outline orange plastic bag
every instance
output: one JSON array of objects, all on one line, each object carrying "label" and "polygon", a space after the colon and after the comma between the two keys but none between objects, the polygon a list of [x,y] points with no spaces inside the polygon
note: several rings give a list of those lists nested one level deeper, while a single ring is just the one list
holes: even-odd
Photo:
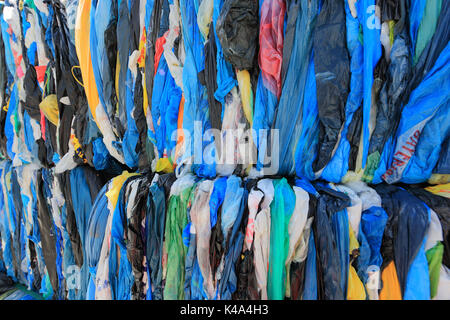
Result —
[{"label": "orange plastic bag", "polygon": [[381,291],[379,296],[380,300],[402,300],[402,296],[400,286],[398,279],[395,264],[392,260],[387,267],[382,271],[381,280],[382,278],[383,287]]},{"label": "orange plastic bag", "polygon": [[91,1],[87,0],[80,0],[78,7],[77,16],[75,27],[75,46],[80,65],[84,87],[88,102],[89,107],[93,116],[94,120],[98,125],[96,114],[96,109],[99,103],[99,97],[92,66],[90,47],[90,17]]}]

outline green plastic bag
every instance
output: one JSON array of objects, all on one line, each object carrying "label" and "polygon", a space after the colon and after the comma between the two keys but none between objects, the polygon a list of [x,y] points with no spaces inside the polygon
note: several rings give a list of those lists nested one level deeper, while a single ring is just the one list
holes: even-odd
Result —
[{"label": "green plastic bag", "polygon": [[291,216],[293,212],[296,200],[295,194],[285,178],[273,181],[274,187],[274,199],[271,204],[271,219],[270,242],[269,267],[268,276],[268,300],[280,300],[284,299],[286,280],[286,275],[285,262],[288,254],[289,246],[289,238],[288,227]]},{"label": "green plastic bag", "polygon": [[194,195],[195,185],[194,185],[183,190],[179,196],[175,194],[170,197],[167,212],[165,233],[164,252],[167,256],[167,266],[165,279],[166,279],[164,291],[164,300],[184,300],[185,264],[185,260],[188,248],[183,243],[182,232],[188,223],[187,210],[188,205],[192,202],[190,198]]},{"label": "green plastic bag", "polygon": [[429,269],[431,298],[433,299],[436,296],[439,282],[440,272],[441,267],[442,263],[444,248],[443,244],[440,242],[426,252],[426,256],[428,263]]},{"label": "green plastic bag", "polygon": [[424,14],[420,25],[418,31],[416,44],[414,58],[414,65],[416,64],[428,43],[434,35],[437,23],[441,10],[442,4],[442,0],[428,0],[425,6]]}]

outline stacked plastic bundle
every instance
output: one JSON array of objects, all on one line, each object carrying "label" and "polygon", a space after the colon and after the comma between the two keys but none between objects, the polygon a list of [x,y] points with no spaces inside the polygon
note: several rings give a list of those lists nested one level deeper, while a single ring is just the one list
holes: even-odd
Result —
[{"label": "stacked plastic bundle", "polygon": [[105,181],[92,169],[86,166],[80,167],[62,174],[55,174],[47,169],[40,169],[34,170],[28,166],[22,167],[12,167],[10,162],[5,162],[1,168],[2,202],[2,221],[1,225],[2,247],[2,259],[7,275],[45,297],[67,297],[71,299],[84,299],[86,295],[87,282],[80,284],[80,288],[70,290],[66,292],[66,279],[76,267],[83,274],[89,274],[88,264],[86,260],[86,252],[85,237],[92,204]]},{"label": "stacked plastic bundle", "polygon": [[[2,258],[8,275],[48,299],[155,300],[169,299],[216,300],[257,300],[262,299],[323,300],[406,300],[449,299],[449,234],[450,200],[416,186],[403,187],[381,184],[371,187],[362,182],[335,184],[320,181],[312,184],[302,179],[271,178],[249,179],[233,175],[210,180],[187,174],[177,180],[174,174],[143,174],[123,172],[102,186],[88,167],[80,167],[65,175],[53,177],[48,171],[38,171],[34,177],[36,189],[35,218],[29,223],[20,191],[12,192],[12,197],[6,199],[2,215]],[[12,187],[16,170],[5,168],[1,177],[12,176],[10,184],[2,178],[2,187]],[[28,224],[32,231],[32,239],[23,237]]]},{"label": "stacked plastic bundle", "polygon": [[314,180],[321,179],[335,183],[361,180],[372,183],[393,183],[448,182],[448,90],[436,90],[437,86],[448,88],[448,31],[449,5],[445,2],[423,0],[413,4],[405,0],[386,2],[309,1],[289,2],[275,0],[257,1],[116,1],[36,1],[6,1],[2,11],[1,82],[1,150],[3,158],[12,160],[14,166],[30,164],[63,172],[84,164],[116,174],[124,170],[134,171],[175,172],[179,176],[186,172],[209,178],[234,174],[256,176],[279,174]]},{"label": "stacked plastic bundle", "polygon": [[449,147],[449,3],[441,0],[294,0],[7,0],[0,5],[0,235],[1,242],[0,271],[47,299],[376,299],[449,299],[448,243],[450,162]]},{"label": "stacked plastic bundle", "polygon": [[[288,2],[275,0],[257,1],[188,1],[80,2],[79,9],[77,53],[86,60],[81,65],[90,107],[110,155],[132,169],[150,167],[157,172],[191,172],[202,177],[228,176],[233,173],[254,176],[277,174],[339,182],[353,181],[418,183],[428,181],[447,182],[448,94],[446,90],[436,90],[437,83],[448,88],[447,52],[448,34],[445,24],[448,20],[448,5],[439,1],[422,1],[412,4],[407,1],[312,1]],[[231,136],[240,146],[230,145],[226,139]],[[268,134],[268,130],[277,131],[277,139]],[[195,141],[196,131],[201,133],[200,141]],[[218,135],[211,133],[211,129],[220,130]],[[277,165],[274,170],[270,166],[274,161]],[[233,135],[231,131],[245,130]],[[97,12],[111,12],[107,16]],[[436,130],[439,135],[428,135]]]}]

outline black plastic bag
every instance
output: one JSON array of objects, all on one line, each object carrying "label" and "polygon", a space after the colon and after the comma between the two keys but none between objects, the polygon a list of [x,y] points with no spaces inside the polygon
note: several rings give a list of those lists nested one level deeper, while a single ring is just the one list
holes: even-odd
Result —
[{"label": "black plastic bag", "polygon": [[317,93],[318,113],[320,125],[318,155],[313,164],[313,170],[317,172],[324,168],[328,163],[333,155],[333,151],[339,140],[340,132],[345,121],[345,107],[349,90],[350,76],[350,60],[346,45],[346,15],[343,1],[328,0],[324,0],[321,10],[317,18],[316,25],[313,36],[314,64],[316,79]]},{"label": "black plastic bag", "polygon": [[216,33],[222,47],[225,59],[239,70],[251,70],[253,66],[258,44],[259,25],[258,2],[255,0],[225,0],[218,19],[216,27]]}]

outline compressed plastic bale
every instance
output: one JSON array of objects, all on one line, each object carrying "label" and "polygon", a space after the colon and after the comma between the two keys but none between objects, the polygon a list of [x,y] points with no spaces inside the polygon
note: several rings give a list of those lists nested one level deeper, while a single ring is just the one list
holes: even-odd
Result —
[{"label": "compressed plastic bale", "polygon": [[[13,215],[17,218],[20,217],[18,223],[13,223],[15,230],[11,233],[11,236],[14,237],[10,245],[13,247],[9,253],[12,255],[13,261],[10,262],[13,264],[13,271],[14,267],[17,269],[17,263],[21,262],[24,264],[30,261],[26,261],[28,259],[28,254],[23,251],[26,239],[23,232],[28,227],[24,218],[28,218],[26,209],[20,206],[21,201],[24,201],[23,205],[25,205],[28,193],[18,191],[20,189],[16,183],[14,174],[17,174],[20,176],[21,168],[17,168],[17,165],[27,162],[28,156],[34,156],[34,150],[31,150],[33,146],[33,138],[41,136],[42,140],[46,139],[45,144],[42,144],[46,148],[48,148],[48,153],[53,153],[52,148],[53,144],[58,150],[54,150],[60,152],[61,142],[66,139],[67,134],[70,137],[73,134],[73,138],[71,137],[68,145],[64,147],[69,151],[65,154],[50,154],[45,156],[50,159],[53,157],[53,160],[57,164],[53,172],[59,172],[62,168],[71,169],[80,164],[79,159],[83,158],[76,153],[81,141],[84,148],[87,139],[93,139],[93,134],[100,134],[98,130],[91,130],[88,137],[82,141],[81,137],[75,137],[73,130],[68,131],[63,128],[55,128],[55,124],[39,114],[40,121],[44,123],[40,128],[36,125],[36,120],[31,117],[27,109],[24,114],[22,114],[24,110],[22,105],[24,93],[22,89],[22,84],[21,82],[15,84],[10,112],[10,119],[5,119],[10,122],[9,128],[11,137],[13,136],[13,139],[10,140],[10,151],[13,153],[14,161],[12,164],[15,168],[3,180],[6,180],[8,187],[5,191],[8,199],[6,200],[8,206],[15,212],[9,212],[10,216],[8,219]],[[218,286],[215,288],[213,299],[217,298],[234,298],[239,297],[251,298],[251,295],[249,291],[253,290],[253,285],[249,278],[247,280],[243,278],[248,277],[255,271],[255,277],[256,277],[257,264],[269,265],[270,263],[267,257],[259,257],[258,263],[253,262],[249,252],[243,254],[247,256],[244,258],[241,256],[242,253],[242,244],[249,242],[244,240],[248,240],[245,236],[245,226],[247,226],[247,213],[246,212],[247,193],[251,188],[248,187],[250,181],[242,180],[242,188],[247,190],[244,190],[242,197],[240,198],[240,202],[233,196],[233,200],[229,194],[229,197],[227,205],[230,205],[233,209],[228,209],[225,217],[229,221],[224,225],[224,231],[228,231],[225,233],[223,232],[216,233],[222,243],[221,233],[225,238],[223,239],[229,248],[225,248],[224,252],[219,249],[219,256],[223,255],[222,265],[225,269],[220,269],[221,266],[217,266],[217,263],[220,263],[219,258],[213,263],[212,261],[211,250],[207,254],[211,259],[210,263],[212,269],[213,283],[215,284],[216,280],[218,280]],[[120,235],[121,223],[126,222],[124,213],[129,214],[132,211],[135,199],[134,196],[137,189],[137,179],[123,184],[120,188],[120,191],[117,195],[119,199],[111,215],[115,214],[115,220],[111,220],[111,223],[113,222],[113,239],[108,240],[108,249],[111,255],[111,259],[107,262],[109,270],[106,270],[105,274],[105,255],[102,260],[103,284],[110,287],[110,297],[116,299],[116,298],[127,299],[139,296],[139,298],[146,298],[146,299],[156,298],[157,295],[153,295],[148,286],[157,285],[152,279],[150,280],[150,273],[148,272],[145,276],[149,278],[141,278],[140,272],[145,269],[144,267],[134,263],[139,260],[136,255],[136,261],[133,261],[134,256],[132,258],[128,257],[126,261],[123,248],[124,240],[126,244],[128,237],[135,232],[130,227],[132,224],[139,224],[136,219],[133,223],[129,219],[128,226],[124,223],[123,228],[125,235]],[[423,238],[423,241],[415,258],[412,257],[415,255],[408,257],[410,266],[406,273],[406,279],[405,279],[405,268],[402,262],[395,264],[397,262],[398,256],[404,254],[398,250],[400,244],[394,242],[401,240],[399,234],[403,237],[405,228],[396,228],[402,225],[404,219],[402,205],[409,201],[390,199],[386,200],[387,197],[384,191],[383,206],[384,208],[380,208],[381,205],[374,201],[371,204],[370,201],[366,201],[366,205],[369,206],[364,214],[376,216],[380,223],[387,211],[389,211],[389,216],[395,215],[398,222],[392,223],[392,220],[386,229],[386,234],[394,233],[392,239],[388,239],[388,241],[392,240],[392,249],[397,253],[391,257],[385,257],[384,252],[389,245],[384,245],[378,251],[383,251],[383,258],[385,258],[386,263],[394,263],[394,273],[391,274],[394,284],[399,270],[397,282],[399,282],[400,299],[403,292],[404,297],[406,299],[416,298],[419,297],[427,298],[427,287],[429,282],[431,284],[431,293],[437,295],[435,297],[441,297],[446,295],[442,294],[442,282],[445,286],[445,269],[440,268],[439,281],[437,279],[437,266],[434,263],[432,268],[430,261],[426,261],[426,251],[429,248],[429,243],[437,240],[428,234]],[[431,159],[434,164],[425,166],[427,168],[421,171],[424,176],[430,176],[429,172],[435,171],[439,161],[435,159],[440,159],[440,163],[445,164],[445,160],[443,156],[446,147],[446,141],[448,141],[448,135],[443,128],[446,128],[446,109],[444,104],[424,127],[421,137],[423,140],[417,144],[414,157],[411,157],[409,166],[405,170],[403,180],[399,180],[403,182],[408,181],[409,172],[413,172],[413,166],[421,167],[421,160],[427,158],[427,160]],[[299,171],[301,177],[314,178],[314,175],[311,175],[312,171],[310,165],[311,158],[309,156],[313,157],[315,156],[313,151],[310,155],[303,157],[304,155],[297,158],[297,152],[300,149],[298,141],[306,137],[307,139],[303,140],[301,145],[307,145],[308,143],[304,141],[311,141],[311,147],[313,148],[315,136],[310,130],[317,121],[317,115],[315,117],[307,112],[311,110],[306,110],[306,108],[308,108],[306,101],[311,101],[308,96],[311,93],[309,89],[311,89],[316,80],[315,77],[309,77],[311,74],[315,74],[314,62],[311,63],[311,57],[314,57],[309,51],[309,63],[305,73],[305,85],[303,90],[306,92],[297,100],[302,102],[303,105],[299,108],[299,121],[302,122],[303,129],[305,128],[304,123],[307,122],[305,119],[312,121],[308,124],[306,130],[297,130],[301,126],[296,124],[293,139],[288,140],[289,148],[297,148],[293,157],[293,152],[286,153],[286,158],[290,158],[291,164],[290,174],[292,174],[296,164],[302,167]],[[329,276],[330,269],[324,268],[323,247],[324,236],[317,232],[317,224],[311,238],[305,235],[306,238],[317,240],[313,243],[314,249],[311,249],[311,257],[314,257],[314,261],[311,262],[313,258],[306,257],[306,260],[301,262],[298,259],[306,253],[302,250],[301,251],[298,246],[296,249],[294,249],[295,267],[288,269],[286,280],[290,281],[292,278],[294,281],[298,281],[295,277],[304,273],[304,270],[309,270],[310,279],[305,279],[305,282],[308,282],[308,290],[311,290],[305,295],[314,298],[322,298],[326,296],[325,287],[328,287],[327,290],[331,288],[323,281],[324,275],[328,273]],[[52,286],[54,284],[54,273],[51,274],[42,272],[42,292],[45,293],[47,298],[53,294],[60,295],[63,284],[61,270],[66,271],[66,266],[63,265],[70,262],[70,252],[73,249],[69,246],[70,239],[60,231],[64,231],[61,226],[66,225],[67,214],[61,206],[61,217],[58,217],[58,211],[55,211],[54,206],[49,207],[50,215],[56,232],[56,259],[55,258],[56,274],[59,281],[58,288],[55,289]],[[204,287],[208,282],[208,277],[203,277],[202,269],[204,269],[204,265],[200,264],[198,259],[198,248],[197,244],[193,247],[195,249],[195,253],[192,255],[192,274],[189,281],[189,290],[191,290],[191,295],[188,298],[202,299],[209,298],[205,291]],[[146,103],[139,100],[142,98],[141,92],[138,91],[140,85],[147,80],[136,77],[135,70],[133,65],[134,58],[136,58],[136,52],[133,53],[132,57],[128,57],[129,61],[133,62],[123,67],[127,69],[126,78],[134,82],[132,86],[127,85],[127,101],[128,106],[132,106],[129,104],[132,100],[134,107],[145,110]],[[232,89],[232,93],[228,93],[228,97],[233,103],[224,104],[223,113],[227,115],[227,123],[218,127],[237,127],[236,123],[244,119],[245,113],[242,112],[246,109],[249,115],[252,108],[247,108],[249,104],[247,102],[250,100],[243,99],[246,101],[247,107],[245,106],[241,109],[237,88]],[[359,268],[361,266],[366,266],[365,262],[361,264],[359,260],[356,261],[355,269],[350,265],[349,267],[350,276],[346,278],[347,288],[341,286],[344,279],[341,277],[338,286],[344,289],[343,297],[362,297],[361,286],[356,282],[358,275],[362,281],[362,284],[364,281],[360,273],[361,271]],[[268,235],[270,239],[271,234],[267,228],[274,229],[275,225],[270,225],[270,211],[263,210],[259,212],[254,212],[259,214],[255,217],[255,221],[258,218],[260,223],[258,228],[259,238],[256,240],[256,232],[255,232],[255,241],[265,252],[262,253],[264,255],[270,247],[266,242]],[[340,246],[340,231],[336,229],[341,225],[337,219],[343,218],[339,215],[347,211],[351,222],[350,224],[355,226],[357,223],[351,219],[352,218],[351,212],[349,210],[341,210],[334,213],[333,219],[330,219],[331,233],[335,239],[333,239],[338,244],[337,254],[334,256],[339,263],[339,266],[336,267],[337,273],[342,273],[343,268],[341,264],[343,260],[341,257],[349,256],[341,253],[344,252]],[[208,118],[208,104],[206,104],[207,98],[211,95],[210,92],[206,92],[204,83],[200,83],[197,93],[201,102],[190,109],[195,111],[195,115],[192,119],[203,121],[203,130],[209,127]],[[423,65],[429,65],[435,55],[434,47],[440,47],[441,45],[434,41],[438,36],[432,36],[423,50],[424,53],[416,63],[422,67],[414,69],[414,72],[420,73],[423,72],[426,81],[426,77],[430,75],[429,68]],[[201,71],[204,68],[203,51],[198,49],[201,48],[201,43],[197,42],[200,39],[199,36],[201,36],[200,32],[195,32],[195,44],[200,44],[200,46],[193,46],[195,53],[193,54],[194,58],[198,58],[198,53],[200,53],[200,59],[194,59],[197,69]],[[195,172],[201,176],[210,176],[211,178],[218,172],[225,175],[231,174],[230,167],[222,168],[222,171],[207,171],[210,169],[205,167],[193,167]],[[389,158],[391,156],[390,150],[395,149],[396,139],[398,137],[391,135],[388,137],[388,141],[386,142],[386,148],[383,148],[383,155],[380,155],[384,162],[388,163],[384,158]],[[350,144],[351,153],[356,149],[359,153],[357,154],[358,160],[357,167],[361,167],[362,155],[364,149],[360,140],[354,141],[348,138]],[[52,172],[44,170],[44,181],[43,190],[45,195],[54,195],[54,186],[50,186],[48,181],[52,181]],[[158,35],[162,40],[161,33],[163,33],[166,28],[168,2],[164,2],[163,5],[161,0],[160,5],[165,7],[161,8],[161,29]],[[366,240],[374,240],[373,238],[367,237],[363,229],[363,221],[361,221],[361,228],[355,228],[356,233],[359,233],[357,239],[360,243],[360,254],[365,246],[364,241]],[[210,225],[214,227],[214,220],[216,225],[222,227],[222,215],[216,216],[216,208],[209,210]],[[180,270],[181,262],[173,263],[178,266],[176,269],[173,269],[172,276],[179,273],[181,277],[181,272],[183,275],[188,273],[187,261],[184,261],[183,257],[183,265]],[[50,90],[48,87],[46,92],[51,94],[56,89],[52,87],[55,85],[54,82],[61,83],[58,77],[50,76],[50,69],[56,66],[50,66],[49,71],[46,75],[51,83],[52,82]],[[182,122],[184,114],[175,116],[174,112],[167,112],[166,114],[173,115],[172,123],[175,124],[178,129]],[[194,17],[193,21],[198,22],[197,19],[198,4],[196,1],[188,3],[193,5],[189,8],[191,15]],[[180,287],[182,294],[178,292],[172,296],[177,296],[178,299],[181,296],[184,297],[183,285],[187,285],[187,282],[176,277],[179,285],[177,287],[179,289]],[[355,124],[355,127],[350,132],[357,132],[362,128],[362,121],[360,119],[356,119],[352,124]],[[97,115],[99,120],[101,116],[105,119],[109,118],[110,115],[104,107],[103,111],[97,110]],[[181,211],[188,215],[191,204],[193,204],[194,197],[191,198],[186,202],[186,206]],[[62,109],[56,109],[59,112],[65,108],[67,112],[68,109],[66,103],[69,99],[65,97],[62,100],[56,101],[56,105],[62,103]],[[446,223],[441,221],[445,221],[446,215],[445,210],[437,214],[442,223],[445,235]],[[135,29],[135,27],[139,25],[142,26],[142,20],[138,24],[137,21],[131,21],[131,28],[134,28],[131,37],[133,38],[137,35],[135,31],[139,29]],[[433,190],[443,195],[447,195],[449,193],[445,190],[445,186],[437,186]],[[173,164],[168,158],[164,158],[165,148],[162,149],[163,159],[167,159],[167,170],[172,171],[174,168]],[[162,272],[165,273],[168,266],[166,261],[163,261],[161,268],[154,267],[153,269],[158,272],[162,270]],[[443,258],[441,267],[445,268],[446,239],[443,239]],[[59,36],[69,34],[66,31],[58,33],[49,29],[47,36],[58,35]],[[427,150],[432,150],[429,146],[433,142],[434,145],[439,145],[439,148],[433,148],[432,157],[426,157]],[[19,279],[22,279],[25,276],[29,281],[31,275],[29,269],[25,272],[19,273]],[[129,13],[133,12],[136,13],[136,8],[143,5],[144,1],[140,1],[138,6],[134,1]],[[155,58],[156,65],[161,65],[161,63],[165,58],[161,56],[159,59],[159,54],[162,52],[158,51]],[[270,101],[262,95],[270,93],[268,90],[264,91],[260,89],[260,97],[262,102]],[[13,55],[17,55],[17,43],[15,40],[8,41],[13,47]],[[267,281],[265,281],[265,284],[261,284],[261,281],[258,284],[259,293],[256,293],[256,296],[264,291],[264,286],[267,286]],[[51,13],[49,21],[45,21],[44,24],[50,23],[59,16],[59,12],[54,15],[54,13]],[[24,34],[31,34],[32,29],[26,31],[29,26],[23,20],[21,26],[25,28]],[[180,103],[174,104],[173,110],[180,108],[183,114],[183,97]],[[440,16],[436,25],[436,30],[441,30],[443,23],[441,22],[441,19],[444,15]],[[397,12],[387,14],[390,21],[393,19],[397,20],[398,17]],[[416,241],[417,239],[409,239],[408,245],[412,244],[418,248],[420,242]],[[33,50],[36,50],[32,47],[25,57],[26,58],[33,60]],[[144,292],[137,292],[133,286],[133,280],[136,287],[142,286],[140,289],[146,290],[146,295],[143,294]],[[360,177],[361,172],[354,172],[350,179],[356,179]],[[196,238],[198,241],[199,234],[191,233],[191,240],[195,240],[190,242],[195,242]],[[290,290],[292,287],[289,286],[283,291],[283,294],[286,294],[286,297],[289,297]],[[411,209],[413,211],[419,207],[421,210],[423,206],[416,203],[415,200],[409,199],[411,202],[414,202],[417,206]],[[438,206],[443,205],[446,202],[434,200],[430,202],[435,205],[439,202]],[[120,155],[120,142],[116,145],[111,144]],[[386,170],[384,163],[381,163],[381,166],[377,168],[377,172]],[[215,0],[212,15],[214,16],[216,8],[215,3],[219,3],[220,8],[221,0]],[[352,241],[355,241],[356,236],[351,236],[352,230],[350,230],[350,247],[352,247]],[[299,296],[300,297],[302,293],[306,293],[302,286],[307,284],[306,283],[300,285]],[[54,53],[59,53],[59,48],[51,47],[49,51]],[[132,112],[127,114],[134,116],[139,116],[135,109],[132,109]],[[137,135],[136,132],[130,132],[138,138],[138,142],[141,137],[139,135],[141,132],[138,130]],[[182,42],[176,45],[183,47],[177,51],[181,52],[184,46],[184,39],[182,39]],[[128,152],[138,154],[139,142],[136,144],[137,149]],[[210,32],[209,37],[215,34],[215,30],[210,26]],[[275,101],[274,107],[276,105],[276,96],[270,96],[269,100],[275,98],[271,103]],[[288,17],[295,16],[295,12],[291,12],[285,16]],[[78,130],[84,130],[83,125],[76,125]],[[67,125],[67,119],[71,117],[69,114],[65,115],[64,119]],[[77,210],[77,215],[85,211],[84,208]],[[201,82],[201,75],[195,74],[197,80]],[[410,192],[416,194],[410,190],[409,186],[401,186]],[[299,14],[297,21],[302,21],[303,23],[308,20],[301,20],[302,18]],[[65,132],[62,140],[56,140],[59,139],[61,132]],[[375,244],[372,246],[370,251],[373,249],[377,251],[377,245]],[[385,203],[391,201],[396,202],[393,206]],[[133,247],[127,247],[127,253],[131,252],[130,249],[137,249]],[[211,56],[219,56],[218,52],[212,52]],[[117,135],[116,128],[111,127],[112,132]],[[434,132],[439,129],[439,135],[436,134],[431,135],[431,132]],[[428,147],[422,148],[423,146],[421,144],[428,142]],[[383,265],[383,271],[392,270]],[[380,256],[373,257],[374,261],[379,260]],[[70,291],[69,296],[74,298],[73,291]],[[18,66],[14,63],[14,74],[18,69],[15,68]],[[53,43],[50,37],[47,39],[48,43]],[[413,78],[414,82],[421,77],[418,76]],[[216,84],[220,81],[218,76],[215,80]],[[355,116],[355,118],[362,117],[362,113]],[[185,225],[176,229],[184,230]],[[390,34],[391,45],[393,41],[392,34]],[[83,191],[75,196],[83,196]],[[45,13],[38,16],[46,18]],[[78,168],[71,172],[76,173],[79,171]],[[155,161],[153,167],[154,170],[155,166],[159,162]],[[22,20],[26,14],[26,12],[22,13]],[[240,188],[238,188],[238,199],[240,195]],[[322,198],[325,192],[321,188]],[[403,198],[397,194],[395,195],[392,198],[398,197]],[[418,218],[419,224],[423,222],[423,220]],[[242,287],[244,283],[248,283],[247,287]],[[442,53],[445,53],[447,48],[443,48]],[[373,104],[374,92],[372,92],[372,103]],[[444,14],[445,2],[442,4]],[[180,242],[182,247],[186,249],[185,245]],[[345,290],[350,288],[351,293],[347,292]],[[165,70],[167,72],[171,71],[169,67]],[[218,111],[216,116],[219,115],[220,109],[215,110]],[[263,80],[260,80],[260,85],[263,85]],[[424,83],[419,81],[419,87]],[[37,129],[42,129],[42,135]],[[349,154],[352,159],[355,154]],[[264,274],[264,268],[260,268],[259,271],[263,271]],[[186,9],[186,6],[182,6],[182,10]],[[286,257],[290,257],[289,250]],[[442,39],[445,39],[445,34],[442,35]],[[180,61],[184,60],[182,56],[180,57]],[[385,211],[384,208],[389,208],[390,210]],[[392,28],[393,22],[389,22]],[[369,137],[371,129],[369,125]],[[40,159],[43,159],[43,156],[39,155]],[[52,199],[52,205],[54,205],[54,199]],[[234,209],[238,209],[236,212],[232,212]],[[22,217],[20,212],[26,215]],[[183,236],[178,236],[180,239],[183,239]],[[292,243],[298,243],[294,239]],[[247,292],[243,292],[244,289],[248,289]],[[250,88],[247,92],[252,93]],[[429,273],[434,274],[431,278]],[[43,97],[48,96],[48,94],[44,94]],[[321,203],[323,209],[323,198]],[[318,265],[312,267],[313,263]],[[331,296],[330,291],[326,293]],[[103,139],[101,136],[96,139]],[[378,173],[373,176],[380,176]],[[412,186],[413,189],[419,186]],[[314,239],[315,236],[321,239]],[[63,19],[62,27],[65,23]],[[59,24],[54,24],[53,28]],[[91,29],[94,26],[92,24],[90,26]],[[216,42],[220,45],[220,40]],[[424,181],[421,176],[420,181]],[[209,242],[211,247],[213,242]],[[116,277],[118,271],[119,278]],[[308,33],[306,30],[303,35]],[[59,121],[60,116],[56,117]],[[350,5],[350,10],[352,9],[352,5]],[[113,172],[107,172],[108,175]],[[378,241],[380,235],[377,235]],[[424,272],[429,269],[430,272]],[[436,57],[438,62],[441,61]],[[88,203],[81,206],[89,205]],[[160,47],[162,42],[158,44]],[[233,170],[236,166],[232,166]],[[410,181],[418,181],[413,179]],[[375,179],[373,181],[380,182]],[[163,192],[161,187],[161,195]],[[18,193],[20,197],[16,197]],[[429,199],[425,196],[425,198],[429,201]],[[428,206],[428,202],[424,200]],[[364,200],[362,204],[364,208]],[[319,214],[320,210],[316,210]],[[396,296],[395,292],[392,296]],[[427,56],[427,59],[422,57]],[[144,67],[140,64],[139,67]],[[357,246],[353,245],[354,249]],[[314,268],[314,273],[311,268]],[[266,275],[268,270],[265,270]],[[358,290],[352,291],[355,288]],[[39,3],[41,7],[43,4]],[[294,53],[292,54],[294,60]],[[70,79],[71,75],[68,73]],[[90,194],[92,200],[94,199]],[[396,213],[392,214],[394,210]],[[315,249],[318,248],[316,253]],[[315,5],[311,3],[311,6]],[[143,14],[140,17],[143,18]],[[212,18],[214,24],[214,18]],[[55,42],[58,45],[58,41]],[[414,96],[414,90],[412,96]],[[231,107],[235,107],[233,110]],[[54,141],[57,141],[57,145]],[[354,146],[358,146],[354,149]],[[181,172],[183,175],[185,172]],[[3,236],[3,230],[2,230],[2,236]],[[66,253],[67,253],[67,259],[66,259]],[[215,271],[218,271],[217,275]],[[214,276],[218,276],[216,279]],[[240,91],[241,94],[244,92]],[[28,65],[26,61],[25,64]],[[365,260],[367,256],[364,257]],[[176,121],[173,121],[176,118]],[[89,126],[92,126],[92,123]],[[9,224],[9,221],[6,222]],[[195,23],[193,25],[195,27]]]}]

